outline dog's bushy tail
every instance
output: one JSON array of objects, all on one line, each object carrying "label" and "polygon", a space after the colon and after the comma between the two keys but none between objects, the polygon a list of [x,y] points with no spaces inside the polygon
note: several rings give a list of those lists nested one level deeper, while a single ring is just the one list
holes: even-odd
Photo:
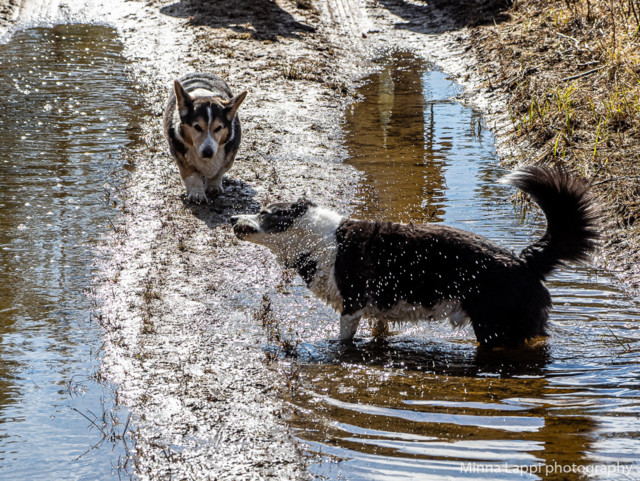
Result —
[{"label": "dog's bushy tail", "polygon": [[543,211],[547,221],[547,230],[541,238],[523,250],[520,255],[530,269],[543,279],[556,268],[568,262],[584,261],[595,248],[600,234],[599,209],[585,179],[572,175],[560,167],[540,166],[529,166],[518,170],[506,177],[503,182],[513,185],[530,195]]}]

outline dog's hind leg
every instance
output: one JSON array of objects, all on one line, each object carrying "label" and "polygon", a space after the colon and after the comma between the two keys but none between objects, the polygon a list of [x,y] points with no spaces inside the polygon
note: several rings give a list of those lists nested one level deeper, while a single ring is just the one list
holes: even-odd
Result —
[{"label": "dog's hind leg", "polygon": [[358,328],[362,313],[356,313],[352,314],[342,315],[340,321],[340,340],[344,342],[350,342],[353,338]]},{"label": "dog's hind leg", "polygon": [[388,323],[380,320],[371,321],[372,335],[376,338],[383,338],[389,335],[390,332]]}]

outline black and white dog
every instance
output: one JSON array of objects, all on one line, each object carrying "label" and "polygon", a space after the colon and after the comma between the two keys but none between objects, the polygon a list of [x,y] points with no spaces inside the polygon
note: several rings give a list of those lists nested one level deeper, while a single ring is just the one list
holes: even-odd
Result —
[{"label": "black and white dog", "polygon": [[527,340],[544,335],[551,303],[550,295],[543,283],[546,276],[565,262],[585,260],[594,247],[599,236],[597,207],[585,181],[555,167],[526,167],[507,176],[503,182],[516,186],[530,195],[542,209],[547,219],[547,230],[542,237],[518,254],[494,244],[484,237],[440,224],[405,224],[348,219],[303,199],[293,203],[274,203],[255,215],[240,215],[230,219],[237,238],[267,246],[285,266],[295,268],[313,292],[341,312],[340,337],[346,341],[353,339],[362,316],[375,320],[374,328],[384,331],[388,323],[446,318],[455,326],[470,322],[480,345],[491,347],[519,347]]},{"label": "black and white dog", "polygon": [[188,201],[207,202],[207,196],[215,195],[223,192],[222,181],[223,176],[232,166],[239,148],[241,137],[241,127],[237,112],[248,92],[244,91],[234,97],[227,84],[219,77],[210,73],[192,73],[175,80],[164,114],[164,134],[169,144],[170,150],[178,165],[180,174],[186,188]]}]

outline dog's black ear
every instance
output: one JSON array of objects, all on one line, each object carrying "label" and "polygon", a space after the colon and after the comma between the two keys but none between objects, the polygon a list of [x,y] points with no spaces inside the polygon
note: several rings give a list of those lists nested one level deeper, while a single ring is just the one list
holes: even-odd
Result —
[{"label": "dog's black ear", "polygon": [[297,217],[301,216],[306,213],[307,210],[311,207],[316,207],[316,204],[309,200],[304,197],[300,197],[296,202],[292,204],[292,208],[293,212]]},{"label": "dog's black ear", "polygon": [[174,89],[176,97],[176,104],[181,118],[187,116],[189,112],[193,109],[193,102],[191,98],[182,85],[178,80],[174,80]]},{"label": "dog's black ear", "polygon": [[231,99],[228,103],[228,105],[225,110],[228,121],[230,121],[234,118],[237,113],[238,109],[242,103],[245,99],[248,93],[247,91],[244,91],[239,94]]}]

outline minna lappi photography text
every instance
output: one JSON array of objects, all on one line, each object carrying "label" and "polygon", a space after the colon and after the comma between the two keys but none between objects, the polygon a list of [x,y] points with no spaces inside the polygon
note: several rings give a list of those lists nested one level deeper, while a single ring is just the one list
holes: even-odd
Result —
[{"label": "minna lappi photography text", "polygon": [[518,474],[529,477],[531,475],[546,476],[566,474],[577,474],[589,477],[598,476],[609,477],[616,476],[616,479],[637,479],[636,476],[640,475],[640,466],[617,463],[615,464],[563,464],[557,463],[526,465],[516,465],[507,463],[497,464],[472,463],[461,463],[460,468],[460,473],[471,474],[486,474],[511,473]]}]

